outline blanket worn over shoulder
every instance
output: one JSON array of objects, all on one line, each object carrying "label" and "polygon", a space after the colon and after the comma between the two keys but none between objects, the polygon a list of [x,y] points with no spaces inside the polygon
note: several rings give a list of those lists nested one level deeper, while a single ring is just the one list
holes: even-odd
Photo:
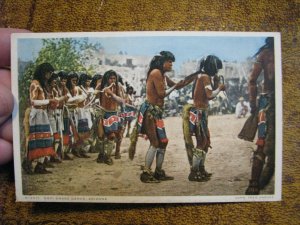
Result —
[{"label": "blanket worn over shoulder", "polygon": [[143,130],[143,122],[145,118],[146,112],[151,114],[150,115],[155,119],[156,129],[159,140],[163,143],[168,142],[168,140],[165,129],[163,120],[162,119],[163,110],[156,106],[151,105],[149,102],[145,101],[141,106],[138,117],[137,126],[137,132],[140,133],[145,133]]}]

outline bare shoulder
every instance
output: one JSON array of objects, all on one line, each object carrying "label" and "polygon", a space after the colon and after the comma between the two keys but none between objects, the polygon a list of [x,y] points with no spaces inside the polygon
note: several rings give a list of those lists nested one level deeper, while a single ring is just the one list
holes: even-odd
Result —
[{"label": "bare shoulder", "polygon": [[75,89],[78,93],[80,96],[83,92],[83,91],[79,86],[75,86]]},{"label": "bare shoulder", "polygon": [[257,57],[257,62],[264,63],[262,62],[267,62],[271,60],[274,60],[274,51],[270,49],[265,49],[261,51]]},{"label": "bare shoulder", "polygon": [[150,72],[149,77],[149,78],[156,79],[162,79],[162,75],[160,70],[156,69],[154,69]]},{"label": "bare shoulder", "polygon": [[31,86],[40,86],[40,84],[38,80],[32,80],[31,82]]},{"label": "bare shoulder", "polygon": [[198,80],[207,81],[205,82],[210,81],[210,79],[209,75],[205,74],[201,74],[198,76]]}]

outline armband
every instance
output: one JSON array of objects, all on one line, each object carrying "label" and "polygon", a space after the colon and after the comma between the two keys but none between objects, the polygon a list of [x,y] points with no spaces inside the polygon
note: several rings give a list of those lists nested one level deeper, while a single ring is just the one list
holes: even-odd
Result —
[{"label": "armband", "polygon": [[101,91],[100,90],[96,90],[92,93],[95,95],[99,94]]},{"label": "armband", "polygon": [[60,96],[62,97],[55,97],[56,100],[60,102],[64,100],[65,100],[65,96]]},{"label": "armband", "polygon": [[205,89],[207,89],[211,91],[213,90],[211,85],[207,85],[206,84]]},{"label": "armband", "polygon": [[49,103],[49,99],[44,99],[46,100],[33,100],[31,101],[33,106],[39,106],[48,105]]},{"label": "armband", "polygon": [[77,101],[81,102],[84,100],[80,101],[81,100],[81,96],[79,95],[72,97],[70,94],[71,97],[68,96],[69,98],[67,102],[70,103],[75,102],[79,102]]},{"label": "armband", "polygon": [[219,94],[220,90],[218,87],[216,90],[212,91],[212,95],[211,95],[213,98],[217,96]]},{"label": "armband", "polygon": [[166,90],[166,96],[168,96],[175,88],[175,84],[174,86]]}]

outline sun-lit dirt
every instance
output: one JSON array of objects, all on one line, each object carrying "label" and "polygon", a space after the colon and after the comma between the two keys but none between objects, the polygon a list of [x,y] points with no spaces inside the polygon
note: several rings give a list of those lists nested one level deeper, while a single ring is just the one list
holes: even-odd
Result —
[{"label": "sun-lit dirt", "polygon": [[[96,163],[97,153],[90,153],[91,158],[87,159],[80,158],[76,158],[72,161],[64,161],[60,164],[55,164],[55,168],[51,169],[54,173],[45,175],[27,175],[23,174],[23,194],[28,195],[62,195],[85,196],[195,196],[244,195],[250,176],[252,151],[255,147],[254,143],[244,141],[237,138],[237,135],[245,122],[246,118],[237,119],[232,115],[219,115],[217,116],[209,116],[209,127],[211,134],[212,148],[207,155],[206,165],[206,169],[213,174],[210,180],[206,182],[191,182],[188,180],[189,166],[183,140],[182,129],[182,121],[181,117],[170,117],[165,119],[165,124],[169,141],[166,153],[163,167],[168,175],[174,176],[174,181],[167,181],[156,184],[146,184],[141,182],[139,178],[141,172],[140,168],[144,163],[145,154],[149,146],[149,142],[140,138],[137,145],[137,152],[133,161],[129,160],[128,153],[129,139],[124,137],[121,148],[121,159],[115,160],[113,165],[100,164]],[[274,180],[261,192],[261,194],[273,194],[274,190]],[[155,169],[155,164],[151,167]]]}]

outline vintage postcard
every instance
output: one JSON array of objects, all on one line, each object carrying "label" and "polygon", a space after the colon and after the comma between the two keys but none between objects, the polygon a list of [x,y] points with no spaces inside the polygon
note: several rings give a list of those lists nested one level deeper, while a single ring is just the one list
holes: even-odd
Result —
[{"label": "vintage postcard", "polygon": [[151,203],[190,203],[223,202],[281,201],[282,163],[282,85],[280,33],[268,32],[98,32],[94,33],[26,33],[12,34],[12,88],[15,100],[13,118],[16,201],[43,202]]}]

